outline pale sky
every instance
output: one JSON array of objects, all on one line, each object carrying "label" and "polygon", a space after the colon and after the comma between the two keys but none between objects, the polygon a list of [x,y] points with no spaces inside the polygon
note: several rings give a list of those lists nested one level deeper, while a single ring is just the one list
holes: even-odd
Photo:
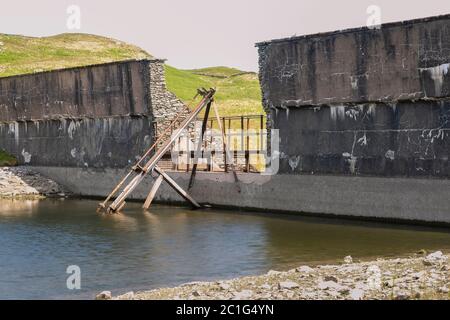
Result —
[{"label": "pale sky", "polygon": [[[223,65],[237,67],[244,70],[257,71],[257,51],[254,46],[255,42],[285,37],[342,29],[352,27],[364,26],[369,16],[366,12],[368,5],[378,5],[381,10],[381,19],[383,23],[450,13],[450,0],[442,0],[281,0],[274,1],[260,0],[137,0],[115,1],[85,0],[41,0],[37,1],[21,0],[0,0],[0,33],[19,34],[31,36],[44,36],[67,32],[79,32],[96,34],[116,38],[139,46],[159,58],[168,58],[168,64],[181,68],[192,68]],[[69,5],[78,5],[81,10],[81,30],[68,30],[66,24],[68,16],[66,10]]]}]

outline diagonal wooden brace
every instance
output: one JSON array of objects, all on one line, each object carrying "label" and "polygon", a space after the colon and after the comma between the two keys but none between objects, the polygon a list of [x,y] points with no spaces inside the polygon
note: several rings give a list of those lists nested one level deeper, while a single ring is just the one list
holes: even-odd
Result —
[{"label": "diagonal wooden brace", "polygon": [[166,182],[181,196],[192,204],[193,207],[197,208],[201,208],[201,205],[199,204],[185,191],[169,176],[161,169],[157,166],[155,166],[154,170],[163,177]]},{"label": "diagonal wooden brace", "polygon": [[148,209],[150,206],[156,194],[156,193],[160,186],[163,180],[164,180],[162,175],[159,175],[155,181],[150,192],[147,197],[145,202],[143,206],[144,209]]},{"label": "diagonal wooden brace", "polygon": [[[199,90],[199,94],[203,96],[202,100],[190,115],[183,121],[178,130],[173,133],[170,138],[164,142],[161,148],[157,151],[155,153],[146,164],[142,166],[141,163],[145,157],[150,155],[152,150],[154,150],[156,143],[149,149],[128,174],[114,189],[103,203],[102,202],[99,206],[100,211],[105,209],[109,213],[119,212],[123,208],[126,199],[142,181],[148,173],[150,171],[155,168],[157,163],[170,148],[172,144],[181,134],[183,129],[185,129],[198,115],[205,106],[210,106],[216,89],[204,90]],[[164,173],[160,173],[169,184],[182,196],[194,205],[194,207],[200,208],[200,205],[194,200],[169,177]],[[125,182],[130,178],[131,180],[112,203],[106,208],[107,203],[120,189]]]}]

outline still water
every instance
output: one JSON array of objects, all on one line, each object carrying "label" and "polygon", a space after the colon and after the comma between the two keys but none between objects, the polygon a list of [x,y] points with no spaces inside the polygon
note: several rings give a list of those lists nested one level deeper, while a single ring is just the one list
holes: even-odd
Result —
[{"label": "still water", "polygon": [[[241,213],[230,211],[206,210],[192,211],[185,208],[161,206],[153,206],[150,212],[144,213],[139,203],[129,203],[123,215],[108,216],[95,213],[97,201],[64,200],[24,201],[0,200],[0,299],[92,298],[100,291],[109,290],[116,294],[134,290],[176,285],[190,281],[223,279],[266,272],[271,269],[287,269],[298,265],[337,261],[350,254],[357,259],[408,254],[421,249],[450,249],[450,230],[394,226],[384,224],[364,223],[308,218],[276,214]],[[67,266],[78,265],[81,270],[81,290],[67,290]]]}]

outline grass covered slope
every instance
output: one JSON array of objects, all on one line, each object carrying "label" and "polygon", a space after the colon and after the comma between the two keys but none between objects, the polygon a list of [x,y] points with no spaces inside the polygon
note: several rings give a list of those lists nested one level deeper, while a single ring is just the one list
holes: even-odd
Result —
[{"label": "grass covered slope", "polygon": [[191,70],[182,70],[166,65],[166,80],[168,88],[181,99],[192,106],[194,102],[192,100],[197,88],[202,87],[208,88],[213,87],[217,88],[216,98],[216,102],[219,108],[219,112],[221,116],[259,114],[263,113],[261,102],[261,94],[258,77],[256,73],[244,72],[233,68],[219,67]]},{"label": "grass covered slope", "polygon": [[[0,77],[39,72],[43,71],[133,59],[151,58],[152,56],[138,47],[109,38],[94,35],[69,33],[54,36],[37,38],[15,35],[0,34]],[[253,114],[259,114],[263,112],[261,104],[261,94],[257,74],[244,72],[234,68],[222,67],[215,67],[191,70],[182,70],[166,65],[166,78],[168,89],[192,107],[196,104],[192,99],[196,93],[196,89],[200,87],[213,87],[217,89],[216,101],[222,116]]]},{"label": "grass covered slope", "polygon": [[30,73],[64,68],[111,62],[116,61],[130,59],[141,59],[151,56],[140,48],[109,38],[86,34],[61,34],[56,36],[44,37],[40,38],[0,34],[0,76],[7,76]]}]

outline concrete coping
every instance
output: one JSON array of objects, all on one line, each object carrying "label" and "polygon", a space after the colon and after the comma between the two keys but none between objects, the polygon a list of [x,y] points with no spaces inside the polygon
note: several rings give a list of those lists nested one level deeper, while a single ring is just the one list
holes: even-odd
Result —
[{"label": "concrete coping", "polygon": [[303,40],[307,40],[326,37],[341,34],[353,33],[364,32],[378,32],[383,29],[401,26],[406,26],[414,24],[426,23],[434,21],[450,19],[450,14],[444,14],[446,15],[441,15],[422,18],[392,22],[381,24],[381,29],[371,29],[367,27],[358,27],[318,33],[305,35],[295,36],[259,42],[255,43],[255,47],[262,47],[274,43],[290,42]]},{"label": "concrete coping", "polygon": [[40,75],[40,74],[55,73],[63,71],[66,71],[86,69],[99,66],[105,66],[119,64],[125,64],[133,62],[138,62],[161,63],[165,63],[168,59],[150,58],[145,58],[143,59],[129,59],[109,62],[103,63],[94,64],[79,66],[63,68],[49,70],[23,74],[7,76],[5,77],[0,77],[0,80],[4,79],[17,78]]}]

